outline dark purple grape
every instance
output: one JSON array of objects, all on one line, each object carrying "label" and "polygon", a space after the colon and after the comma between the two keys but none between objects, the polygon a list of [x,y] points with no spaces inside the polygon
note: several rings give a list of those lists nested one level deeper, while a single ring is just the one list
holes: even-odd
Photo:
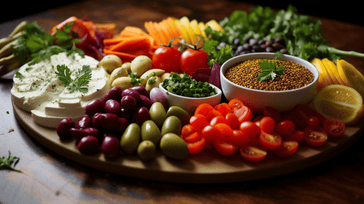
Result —
[{"label": "dark purple grape", "polygon": [[92,101],[86,105],[85,109],[85,113],[90,116],[93,116],[95,113],[100,112],[104,112],[104,108],[105,104],[101,99],[96,99]]},{"label": "dark purple grape", "polygon": [[99,140],[95,137],[90,135],[83,137],[79,142],[77,146],[78,149],[81,153],[86,154],[90,154],[96,152],[100,146]]},{"label": "dark purple grape", "polygon": [[104,103],[108,100],[111,99],[115,99],[113,100],[120,101],[121,99],[121,95],[122,89],[119,87],[114,87],[110,89],[103,98],[104,99],[102,99]]},{"label": "dark purple grape", "polygon": [[148,108],[144,107],[140,107],[137,111],[134,112],[132,120],[133,122],[139,124],[137,125],[141,126],[143,122],[150,119],[150,116]]},{"label": "dark purple grape", "polygon": [[105,112],[108,113],[112,113],[118,116],[120,115],[120,103],[114,99],[110,99],[106,101],[105,106]]},{"label": "dark purple grape", "polygon": [[110,135],[106,134],[105,136],[104,134],[104,138],[102,142],[101,149],[102,153],[103,153],[105,158],[108,159],[112,159],[116,158],[119,154],[120,150],[120,146],[119,139],[114,136],[115,135]]},{"label": "dark purple grape", "polygon": [[128,89],[132,89],[135,90],[141,95],[145,95],[143,96],[149,97],[149,93],[144,86],[135,86]]},{"label": "dark purple grape", "polygon": [[149,109],[152,104],[151,100],[146,96],[142,95],[141,96],[140,95],[141,99],[137,104],[138,107],[145,107]]},{"label": "dark purple grape", "polygon": [[81,139],[86,136],[91,135],[97,138],[100,138],[100,135],[101,133],[99,129],[92,127],[88,127],[86,128],[71,128],[69,131],[71,136],[77,140],[77,141]]},{"label": "dark purple grape", "polygon": [[99,116],[99,121],[103,130],[105,130],[107,132],[116,132],[118,128],[119,121],[119,117],[117,115],[110,113],[104,113]]},{"label": "dark purple grape", "polygon": [[70,137],[71,136],[69,132],[70,129],[75,127],[75,125],[74,121],[70,118],[65,118],[61,120],[57,126],[56,130],[57,134],[58,135],[60,139],[66,139]]},{"label": "dark purple grape", "polygon": [[92,119],[92,126],[96,128],[101,128],[100,119],[99,121],[100,115],[103,113],[95,113]]},{"label": "dark purple grape", "polygon": [[88,116],[84,116],[80,118],[77,122],[75,126],[77,128],[84,128],[91,127],[92,125],[92,119],[91,117],[87,115]]},{"label": "dark purple grape", "polygon": [[127,96],[123,96],[120,102],[121,107],[127,110],[128,111],[132,111],[136,110],[137,106],[137,102],[136,102],[135,98],[130,95],[125,95]]},{"label": "dark purple grape", "polygon": [[140,99],[140,95],[137,90],[132,89],[128,88],[128,89],[123,90],[121,95],[122,99],[124,96],[131,96],[138,102]]}]

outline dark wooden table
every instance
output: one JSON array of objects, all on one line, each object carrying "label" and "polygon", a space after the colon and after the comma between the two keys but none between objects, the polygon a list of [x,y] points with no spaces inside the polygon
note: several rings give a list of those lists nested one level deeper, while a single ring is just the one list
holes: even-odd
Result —
[{"label": "dark wooden table", "polygon": [[[13,111],[10,91],[13,84],[12,79],[14,71],[0,78],[0,156],[7,156],[9,149],[13,155],[21,158],[16,167],[23,173],[5,170],[0,170],[0,204],[45,203],[183,203],[334,203],[364,203],[364,137],[359,138],[351,147],[334,157],[315,166],[293,173],[273,178],[238,183],[216,184],[185,184],[167,183],[136,179],[125,176],[116,175],[89,168],[58,155],[32,138],[19,124]],[[85,16],[98,23],[116,23],[118,30],[128,25],[144,28],[144,21],[159,21],[169,16],[180,17],[185,16],[205,22],[211,19],[221,20],[233,11],[238,9],[247,11],[256,5],[241,2],[210,0],[192,2],[148,1],[94,1],[81,1],[44,12],[21,19],[17,19],[0,24],[0,38],[8,35],[11,31],[21,20],[35,21],[47,31],[56,24],[73,15],[81,18]],[[331,46],[341,49],[364,52],[364,27],[328,19],[320,18],[324,33],[324,38],[329,40]],[[364,74],[364,59],[354,58],[345,58]]]}]

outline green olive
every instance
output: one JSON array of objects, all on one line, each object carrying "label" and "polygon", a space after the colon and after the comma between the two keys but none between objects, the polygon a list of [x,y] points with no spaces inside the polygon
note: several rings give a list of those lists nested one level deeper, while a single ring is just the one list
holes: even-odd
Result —
[{"label": "green olive", "polygon": [[126,153],[129,154],[134,154],[137,149],[141,139],[141,133],[139,125],[135,123],[132,123],[128,125],[128,126],[121,137],[120,142],[121,149]]},{"label": "green olive", "polygon": [[164,135],[161,137],[160,148],[164,154],[168,157],[179,160],[181,160],[185,159],[188,155],[188,148],[186,144],[181,137],[173,133],[168,133]]},{"label": "green olive", "polygon": [[166,111],[162,103],[158,102],[154,102],[151,106],[149,110],[150,117],[153,122],[160,128],[162,127],[163,123],[166,118]]},{"label": "green olive", "polygon": [[132,74],[134,72],[136,73],[136,77],[140,77],[143,73],[152,68],[152,63],[151,59],[147,56],[143,55],[139,55],[138,57],[134,58],[130,66]]},{"label": "green olive", "polygon": [[103,57],[99,63],[99,66],[101,66],[109,73],[111,73],[115,68],[120,67],[122,66],[122,62],[120,58],[118,56],[114,55],[107,55]]},{"label": "green olive", "polygon": [[167,133],[174,133],[178,135],[180,135],[182,126],[180,121],[177,116],[172,115],[172,116],[167,117],[162,126],[161,130],[161,134],[163,135]]},{"label": "green olive", "polygon": [[154,159],[156,155],[156,148],[155,144],[152,141],[146,140],[140,143],[137,149],[137,153],[140,158],[145,161]]},{"label": "green olive", "polygon": [[167,117],[172,116],[172,115],[176,116],[180,119],[182,126],[183,126],[189,123],[190,117],[189,113],[187,111],[182,108],[178,106],[171,106],[167,111]]},{"label": "green olive", "polygon": [[159,128],[152,120],[148,120],[144,122],[141,127],[141,140],[143,141],[148,140],[154,143],[155,146],[159,146],[159,144],[161,137],[161,133]]}]

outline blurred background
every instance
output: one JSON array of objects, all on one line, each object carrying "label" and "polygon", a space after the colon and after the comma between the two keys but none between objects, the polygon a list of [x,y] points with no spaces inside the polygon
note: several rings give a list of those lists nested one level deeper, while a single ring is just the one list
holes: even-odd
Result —
[{"label": "blurred background", "polygon": [[[268,1],[256,0],[244,0],[243,2],[264,6],[268,6],[274,9],[286,9],[290,4],[297,8],[300,14],[310,15],[357,24],[360,25],[364,25],[363,21],[362,8],[357,0],[355,4],[353,0],[342,1],[336,1],[304,0],[296,0],[292,1],[284,0],[273,1],[273,0]],[[82,0],[63,0],[61,1],[22,1],[19,5],[19,1],[7,1],[5,6],[2,6],[3,10],[0,15],[0,23],[12,20],[18,18],[39,13],[47,10],[53,8],[76,2]],[[190,0],[183,0],[184,4],[192,6],[194,1]],[[241,0],[230,0],[233,1],[243,1]],[[162,2],[166,0],[156,0]],[[106,2],[105,0],[101,0],[99,1]],[[17,8],[21,8],[19,12]],[[8,7],[9,12],[6,11]],[[144,0],[138,0],[141,2]],[[174,1],[170,0],[167,2]],[[132,1],[134,0],[127,0]]]}]

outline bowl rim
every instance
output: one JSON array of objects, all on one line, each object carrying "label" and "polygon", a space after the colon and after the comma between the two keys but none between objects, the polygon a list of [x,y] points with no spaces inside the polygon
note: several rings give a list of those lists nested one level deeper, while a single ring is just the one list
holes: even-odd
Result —
[{"label": "bowl rim", "polygon": [[217,92],[218,93],[212,96],[204,97],[195,98],[193,97],[188,97],[175,94],[168,91],[162,86],[162,82],[161,84],[160,82],[159,87],[165,94],[174,96],[174,97],[182,99],[197,100],[204,100],[213,98],[218,97],[222,95],[222,90],[213,84],[209,83],[209,85],[211,85]]},{"label": "bowl rim", "polygon": [[[227,69],[231,67],[226,67],[226,64],[231,63],[231,61],[237,61],[237,62],[233,64],[237,64],[250,59],[262,59],[260,58],[274,59],[274,53],[247,53],[249,54],[245,54],[234,57],[230,59],[223,63],[220,69],[220,81],[224,80],[229,84],[235,87],[245,89],[245,90],[258,92],[265,93],[272,93],[276,94],[283,93],[295,92],[301,90],[306,89],[317,83],[319,76],[319,72],[318,70],[313,64],[306,60],[292,55],[283,54],[283,57],[278,59],[278,60],[282,60],[291,61],[293,61],[289,59],[294,59],[296,64],[297,63],[305,67],[311,71],[313,73],[314,77],[313,81],[307,85],[299,88],[287,90],[275,91],[271,91],[255,89],[250,88],[239,85],[232,82],[225,77],[224,73]],[[315,71],[313,71],[303,64],[305,64],[305,63],[310,66]],[[270,58],[264,57],[262,56],[268,56],[272,58]],[[240,58],[245,58],[241,60],[236,60]]]}]

